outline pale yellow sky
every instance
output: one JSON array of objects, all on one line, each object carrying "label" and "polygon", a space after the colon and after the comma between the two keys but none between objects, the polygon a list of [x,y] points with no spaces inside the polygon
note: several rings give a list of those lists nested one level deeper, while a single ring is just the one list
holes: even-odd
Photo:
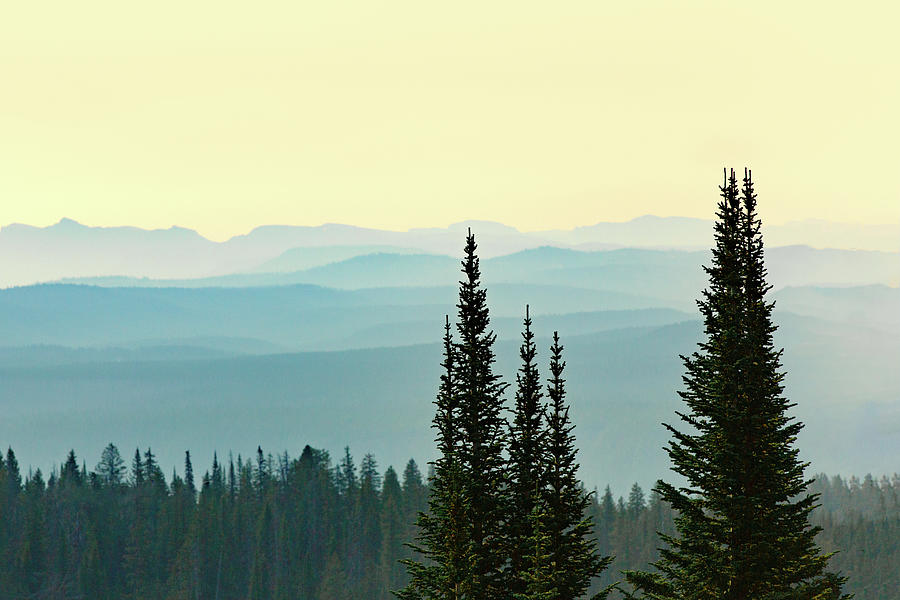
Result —
[{"label": "pale yellow sky", "polygon": [[900,48],[898,3],[756,2],[460,2],[160,1],[149,3],[86,0],[81,2],[8,2],[0,22],[0,225],[16,221],[45,226],[67,216],[91,225],[187,226],[218,240],[265,223],[314,224],[337,222],[394,229],[439,225],[470,218],[499,220],[523,229],[566,228],[647,214],[710,217],[722,166],[753,167],[758,182],[763,217],[771,224],[807,217],[873,223],[900,222]]}]

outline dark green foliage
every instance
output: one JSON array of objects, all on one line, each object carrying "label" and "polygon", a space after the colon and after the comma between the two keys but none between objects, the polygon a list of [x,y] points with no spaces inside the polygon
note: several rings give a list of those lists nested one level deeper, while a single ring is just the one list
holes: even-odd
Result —
[{"label": "dark green foliage", "polygon": [[514,571],[511,579],[517,583],[521,582],[521,587],[512,591],[512,600],[557,600],[565,597],[556,586],[557,565],[554,561],[551,535],[544,529],[549,518],[540,503],[535,503],[528,520],[530,523],[529,534],[526,538],[528,545],[522,547],[523,552],[520,561],[519,571]]},{"label": "dark green foliage", "polygon": [[374,599],[387,600],[392,597],[389,591],[399,589],[405,580],[405,569],[398,559],[403,556],[404,545],[406,541],[408,523],[404,521],[403,492],[394,467],[388,467],[384,475],[380,506],[380,516],[381,528],[380,545],[378,557],[378,566],[381,581],[387,583],[387,589],[375,590]]},{"label": "dark green foliage", "polygon": [[[189,450],[185,452],[184,479],[187,491],[192,497],[196,497],[196,489],[192,463]],[[232,471],[231,481],[234,482],[234,475]]]},{"label": "dark green foliage", "polygon": [[348,587],[348,578],[340,560],[336,554],[332,554],[326,564],[325,568],[317,594],[318,598],[333,600],[352,600],[353,596]]},{"label": "dark green foliage", "polygon": [[819,551],[813,540],[819,529],[808,524],[817,497],[809,493],[794,443],[802,425],[787,414],[792,405],[782,395],[781,353],[773,344],[772,303],[767,302],[763,247],[751,175],[746,172],[741,192],[733,170],[720,189],[712,264],[705,268],[710,283],[698,304],[704,320],[706,339],[691,356],[683,357],[685,368],[683,399],[689,410],[678,417],[689,427],[684,432],[667,425],[673,437],[667,449],[674,471],[689,483],[682,488],[660,480],[656,490],[677,512],[677,536],[663,535],[666,546],[656,564],[658,573],[629,573],[628,580],[650,598],[706,598],[737,599],[778,598],[839,598],[842,579],[826,572],[828,556]]},{"label": "dark green foliage", "polygon": [[521,366],[518,373],[513,416],[509,434],[509,475],[507,523],[509,567],[509,588],[514,597],[524,594],[529,586],[534,587],[532,570],[536,567],[535,544],[541,540],[534,540],[536,526],[542,526],[540,520],[545,517],[541,503],[546,480],[545,448],[547,440],[544,418],[545,408],[542,401],[542,386],[536,362],[536,350],[528,307],[526,307],[522,345],[520,349]]},{"label": "dark green foliage", "polygon": [[[224,600],[247,600],[255,565],[266,566],[276,582],[269,590],[278,599],[332,600],[361,597],[352,590],[374,587],[382,597],[407,583],[405,569],[396,569],[389,578],[381,565],[393,565],[409,551],[379,532],[377,540],[363,540],[381,548],[380,562],[364,569],[356,582],[347,575],[340,536],[349,515],[344,512],[338,482],[326,452],[305,447],[299,458],[289,460],[286,470],[276,468],[265,503],[259,503],[250,465],[239,459],[235,469],[235,496],[230,496],[231,477],[227,475],[218,504],[210,475],[206,477],[198,502],[192,502],[185,481],[175,476],[164,494],[154,497],[156,521],[142,528],[146,537],[140,541],[145,553],[156,547],[165,548],[140,581],[125,559],[129,532],[139,518],[134,500],[138,490],[130,481],[119,486],[63,485],[58,477],[50,485],[38,471],[22,479],[15,456],[3,460],[0,470],[0,525],[5,538],[0,550],[10,559],[0,562],[1,598],[79,598],[122,600],[136,586],[141,597],[165,600],[193,600],[218,597]],[[840,550],[832,559],[834,567],[851,576],[847,588],[862,600],[893,600],[900,581],[896,566],[900,561],[900,479],[848,479],[818,477],[810,488],[821,494],[821,505],[812,515],[813,522],[825,527],[818,539],[825,551]],[[656,531],[674,533],[671,509],[652,492],[644,506],[634,509],[625,501],[619,510],[611,493],[591,498],[587,512],[597,524],[598,553],[617,555],[614,563],[590,586],[589,595],[614,582],[620,570],[640,569],[658,558]],[[402,478],[396,521],[407,527],[425,507],[428,492],[414,463],[409,463]],[[542,598],[547,589],[547,533],[541,530],[544,515],[533,514],[539,534],[531,556],[532,587],[526,589],[527,598]],[[392,514],[398,488],[389,468],[383,476],[378,505],[380,515]],[[382,533],[389,519],[382,517]]]},{"label": "dark green foliage", "polygon": [[132,483],[136,486],[142,485],[144,481],[144,469],[139,447],[136,448],[132,463],[132,468],[131,475]]},{"label": "dark green foliage", "polygon": [[[38,594],[44,589],[43,576],[49,572],[51,564],[62,565],[63,560],[52,560],[53,550],[49,539],[52,531],[51,523],[48,519],[48,511],[53,505],[39,470],[35,475],[26,482],[23,499],[25,508],[23,523],[23,531],[14,562],[10,563],[12,567],[9,579],[12,593],[18,592],[24,595]],[[65,552],[60,549],[60,556]]]},{"label": "dark green foliage", "polygon": [[466,526],[464,530],[468,568],[461,591],[468,600],[497,600],[508,595],[504,570],[506,565],[504,524],[506,475],[505,445],[506,423],[502,415],[505,385],[494,371],[495,356],[493,347],[497,337],[489,327],[490,321],[485,289],[481,285],[479,260],[475,252],[477,247],[474,236],[469,232],[466,243],[459,293],[457,330],[459,339],[454,348],[460,443],[457,452],[462,478],[461,500]]},{"label": "dark green foliage", "polygon": [[867,474],[861,483],[855,476],[846,481],[839,477],[829,478],[824,475],[817,476],[810,488],[821,494],[821,505],[812,515],[812,521],[824,529],[818,538],[823,550],[836,553],[830,561],[834,569],[848,577],[847,592],[853,592],[856,600],[880,600],[895,597],[900,587],[900,528],[900,477],[895,473],[892,479],[883,476],[879,482]]},{"label": "dark green foliage", "polygon": [[[830,560],[831,568],[849,577],[844,590],[858,600],[893,600],[900,585],[900,572],[896,567],[900,560],[900,475],[875,481],[869,476],[862,483],[854,477],[847,480],[818,475],[809,487],[810,491],[819,494],[821,504],[811,515],[811,523],[824,528],[816,539],[824,552],[836,552]],[[644,569],[646,565],[659,559],[657,531],[671,536],[675,534],[673,510],[653,492],[644,508],[635,514],[624,501],[622,510],[618,510],[610,493],[592,505],[590,511],[599,522],[598,539],[602,537],[605,528],[609,533],[607,540],[598,544],[601,552],[617,555],[613,564],[592,587],[592,591],[614,582],[616,572]]]},{"label": "dark green foliage", "polygon": [[382,484],[381,477],[377,470],[377,464],[372,454],[366,454],[363,459],[360,471],[360,486],[358,498],[358,536],[354,541],[358,549],[358,555],[355,566],[358,570],[350,575],[356,577],[361,583],[357,588],[356,597],[376,598],[383,587],[382,581],[368,578],[364,574],[379,573],[382,538],[381,506],[382,502],[381,494]]},{"label": "dark green foliage", "polygon": [[257,543],[250,577],[249,592],[249,600],[275,600],[279,582],[277,577],[279,565],[276,554],[276,522],[273,512],[272,502],[265,501],[258,525],[256,536]]},{"label": "dark green foliage", "polygon": [[435,463],[429,514],[422,514],[418,522],[420,530],[414,549],[426,559],[423,563],[412,559],[405,561],[410,575],[410,585],[397,595],[401,598],[457,598],[495,600],[508,596],[505,567],[507,542],[504,530],[506,511],[505,435],[506,423],[502,415],[504,384],[493,370],[495,334],[489,329],[490,321],[485,290],[481,287],[479,261],[474,236],[468,232],[459,291],[457,332],[458,342],[451,337],[449,320],[445,323],[443,372],[436,402],[434,425],[439,456]]},{"label": "dark green foliage", "polygon": [[429,512],[419,517],[418,543],[410,547],[420,554],[420,560],[404,559],[410,575],[410,585],[396,595],[403,599],[452,599],[555,598],[566,600],[580,597],[611,561],[597,554],[592,521],[585,513],[591,502],[577,479],[576,451],[565,398],[562,349],[555,335],[551,361],[552,376],[548,392],[553,403],[550,416],[544,403],[529,310],[526,306],[512,423],[502,419],[504,385],[494,370],[494,334],[491,330],[485,292],[480,283],[480,270],[474,237],[468,232],[459,291],[457,332],[460,340],[453,341],[448,318],[445,324],[443,373],[436,403],[434,425],[439,458],[435,461]]},{"label": "dark green foliage", "polygon": [[99,463],[96,468],[96,472],[102,485],[111,486],[116,486],[123,483],[126,471],[125,463],[120,454],[116,446],[111,443],[103,450]]},{"label": "dark green foliage", "polygon": [[[457,394],[457,373],[456,346],[453,341],[449,319],[445,319],[443,342],[444,355],[440,385],[435,402],[436,409],[432,427],[436,430],[436,443],[439,455],[432,463],[433,475],[430,479],[430,494],[428,498],[428,512],[419,513],[417,521],[416,543],[409,548],[426,560],[420,561],[408,556],[402,560],[409,573],[409,585],[396,595],[404,600],[427,599],[455,599],[463,597],[462,586],[468,576],[468,526],[463,498],[463,473],[459,455],[462,438],[459,428],[460,415],[459,398]],[[418,487],[421,476],[408,465],[405,475],[405,485]]]},{"label": "dark green foliage", "polygon": [[407,575],[398,561],[406,553],[401,544],[417,514],[425,509],[428,492],[413,461],[407,464],[402,487],[393,468],[387,471],[383,482],[372,454],[364,457],[358,477],[348,451],[338,469],[333,468],[326,452],[306,447],[298,459],[265,457],[262,478],[257,460],[252,466],[238,458],[237,468],[224,468],[215,457],[197,496],[188,483],[176,474],[169,483],[163,480],[153,452],[136,453],[134,478],[112,486],[108,474],[118,450],[108,445],[96,471],[85,476],[73,451],[68,454],[58,474],[45,483],[39,471],[22,481],[13,452],[0,463],[0,530],[4,560],[0,564],[0,598],[59,598],[193,600],[200,598],[287,600],[291,599],[388,598],[390,590],[407,584]]},{"label": "dark green foliage", "polygon": [[[534,535],[539,537],[532,543],[538,544],[540,535],[545,534],[549,540],[546,549],[553,567],[550,571],[549,588],[554,590],[560,600],[573,600],[582,596],[593,580],[603,572],[612,561],[612,557],[603,557],[598,553],[596,541],[593,537],[594,523],[588,512],[592,497],[585,492],[577,476],[578,464],[576,460],[577,451],[565,388],[563,350],[558,334],[554,332],[547,392],[550,402],[547,414],[547,438],[545,446],[545,482],[542,500],[545,524]],[[599,596],[604,598],[608,590],[604,590]]]}]

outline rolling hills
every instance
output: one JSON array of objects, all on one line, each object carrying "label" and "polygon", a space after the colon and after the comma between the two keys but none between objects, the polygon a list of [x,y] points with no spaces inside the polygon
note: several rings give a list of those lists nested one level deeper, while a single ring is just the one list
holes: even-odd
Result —
[{"label": "rolling hills", "polygon": [[[249,356],[160,356],[157,346],[120,356],[98,356],[14,363],[0,355],[0,405],[4,409],[0,439],[46,470],[73,446],[91,462],[106,443],[152,446],[168,469],[177,464],[185,448],[200,456],[231,451],[249,454],[259,444],[274,451],[298,449],[307,443],[337,452],[349,442],[360,452],[373,451],[382,464],[400,465],[412,456],[423,462],[432,456],[432,433],[429,427],[440,359],[437,343],[412,346]],[[691,351],[701,332],[696,320],[653,326],[628,327],[564,337],[570,390],[586,482],[599,485],[609,482],[619,489],[636,480],[647,486],[665,470],[667,461],[661,449],[667,437],[659,422],[670,421],[679,405],[675,392],[680,385],[681,365],[676,355]],[[818,472],[891,472],[900,446],[900,377],[894,367],[900,344],[896,336],[784,313],[777,342],[787,348],[788,394],[798,403],[797,414],[808,424],[801,436],[801,448]],[[499,343],[499,366],[506,380],[511,382],[516,365],[517,340],[511,331]],[[536,324],[542,360],[546,360],[549,326],[558,324],[549,320]],[[76,354],[96,350],[68,350]]]},{"label": "rolling hills", "polygon": [[[266,227],[218,244],[179,228],[149,232],[120,227],[99,231],[66,221],[48,229],[8,227],[0,231],[0,273],[7,279],[69,277],[62,282],[0,289],[0,443],[12,446],[35,467],[49,469],[73,447],[91,463],[105,444],[152,446],[167,469],[178,464],[185,448],[195,453],[297,450],[307,443],[337,452],[349,442],[360,452],[374,451],[382,464],[401,465],[411,456],[425,462],[432,456],[431,403],[436,389],[441,327],[445,315],[454,316],[459,264],[454,255],[463,231],[472,225],[485,230],[483,271],[503,376],[513,382],[524,305],[530,305],[543,358],[552,330],[562,334],[585,481],[623,488],[636,480],[647,486],[666,469],[664,422],[673,419],[682,370],[678,355],[691,352],[701,335],[694,302],[705,285],[706,251],[687,247],[615,248],[616,236],[626,232],[640,242],[694,240],[709,223],[688,220],[647,218],[626,224],[602,224],[584,231],[526,234],[496,223],[462,223],[447,228],[389,232],[334,225],[312,228]],[[893,472],[900,445],[900,293],[900,253],[780,246],[766,249],[780,345],[786,347],[787,391],[807,425],[800,439],[803,454],[818,472]]]}]

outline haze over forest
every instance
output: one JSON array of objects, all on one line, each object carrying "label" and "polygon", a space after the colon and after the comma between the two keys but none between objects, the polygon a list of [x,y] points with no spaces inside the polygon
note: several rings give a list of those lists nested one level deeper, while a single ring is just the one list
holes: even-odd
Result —
[{"label": "haze over forest", "polygon": [[[0,403],[7,416],[0,424],[0,440],[13,446],[23,462],[47,470],[75,447],[91,465],[106,443],[154,448],[165,471],[179,463],[185,448],[200,457],[231,452],[251,455],[259,444],[272,452],[300,450],[306,443],[338,453],[345,444],[373,453],[382,465],[402,466],[411,456],[423,463],[434,455],[430,421],[440,358],[439,342],[444,314],[454,315],[460,249],[467,226],[478,235],[493,326],[499,337],[500,372],[511,380],[525,303],[531,306],[541,361],[546,361],[550,333],[558,329],[567,348],[571,399],[581,447],[582,477],[589,486],[609,484],[621,491],[636,480],[647,486],[666,470],[665,431],[651,425],[668,419],[678,407],[681,365],[677,354],[691,352],[701,333],[694,302],[703,287],[713,225],[700,219],[647,217],[621,223],[602,223],[567,231],[521,232],[499,223],[475,222],[397,232],[328,224],[320,227],[266,226],[219,244],[186,229],[91,228],[67,219],[46,229],[14,224],[0,230],[0,367]],[[786,348],[787,392],[806,425],[798,444],[817,473],[892,473],[900,446],[900,378],[895,367],[900,348],[900,230],[897,226],[862,226],[810,221],[767,228],[767,260],[780,329],[775,342]]]},{"label": "haze over forest", "polygon": [[897,600],[900,576],[900,180],[894,177],[900,131],[900,3],[849,4],[662,2],[388,2],[365,3],[161,1],[145,5],[88,0],[77,3],[8,3],[0,20],[0,578],[0,599],[420,600],[428,598],[575,600],[627,579],[637,594],[619,588],[608,599],[712,596]]}]

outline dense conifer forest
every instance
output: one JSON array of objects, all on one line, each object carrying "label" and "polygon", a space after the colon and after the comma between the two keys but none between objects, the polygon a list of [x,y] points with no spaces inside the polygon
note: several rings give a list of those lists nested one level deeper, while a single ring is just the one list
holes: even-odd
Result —
[{"label": "dense conifer forest", "polygon": [[[402,543],[411,538],[417,513],[426,508],[429,491],[426,474],[411,460],[399,474],[394,468],[379,469],[372,455],[355,462],[349,453],[334,462],[326,452],[306,447],[299,456],[261,454],[251,459],[215,459],[194,484],[191,466],[166,478],[149,450],[136,453],[129,466],[111,445],[98,465],[89,469],[73,452],[56,473],[20,473],[15,453],[6,453],[0,475],[0,598],[7,600],[30,598],[101,599],[137,598],[184,599],[307,598],[317,600],[356,598],[386,599],[408,582],[405,568],[397,562],[411,555]],[[821,506],[813,514],[813,522],[825,528],[816,538],[825,551],[840,550],[830,561],[833,569],[849,577],[846,590],[862,600],[892,600],[900,584],[900,476],[857,479],[817,475],[810,489],[821,494]],[[621,570],[642,568],[658,557],[656,531],[673,532],[671,510],[653,493],[646,494],[637,483],[627,493],[605,489],[591,495],[587,513],[594,518],[598,552],[616,559],[592,586],[594,591],[622,578]]]}]

